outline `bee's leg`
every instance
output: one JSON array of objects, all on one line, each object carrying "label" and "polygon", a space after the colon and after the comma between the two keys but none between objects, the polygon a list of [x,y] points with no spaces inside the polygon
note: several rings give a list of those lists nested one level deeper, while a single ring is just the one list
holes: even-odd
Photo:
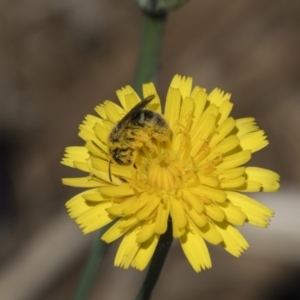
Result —
[{"label": "bee's leg", "polygon": [[108,171],[110,182],[112,182],[111,169],[111,161],[110,159],[108,166]]},{"label": "bee's leg", "polygon": [[132,165],[136,170],[137,168],[139,163],[139,159],[140,149],[137,149],[137,150],[133,152],[132,159]]}]

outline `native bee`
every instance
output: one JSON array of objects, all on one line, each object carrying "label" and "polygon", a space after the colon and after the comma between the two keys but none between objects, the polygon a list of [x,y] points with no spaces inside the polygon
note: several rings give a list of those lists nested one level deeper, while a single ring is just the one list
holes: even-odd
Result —
[{"label": "native bee", "polygon": [[144,99],[132,108],[117,124],[112,130],[108,139],[108,145],[111,162],[121,165],[129,165],[134,163],[134,154],[142,148],[145,147],[151,151],[155,151],[155,144],[158,142],[163,143],[171,140],[172,134],[171,130],[165,119],[158,113],[148,109],[145,107],[155,98],[154,94]]}]

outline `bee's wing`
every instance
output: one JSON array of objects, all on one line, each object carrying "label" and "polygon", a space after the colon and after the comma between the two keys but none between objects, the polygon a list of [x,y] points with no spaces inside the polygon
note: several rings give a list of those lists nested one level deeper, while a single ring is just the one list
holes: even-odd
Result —
[{"label": "bee's wing", "polygon": [[120,126],[125,125],[132,116],[135,113],[142,110],[145,106],[151,102],[155,97],[154,95],[151,95],[144,99],[133,107],[124,117],[119,123]]}]

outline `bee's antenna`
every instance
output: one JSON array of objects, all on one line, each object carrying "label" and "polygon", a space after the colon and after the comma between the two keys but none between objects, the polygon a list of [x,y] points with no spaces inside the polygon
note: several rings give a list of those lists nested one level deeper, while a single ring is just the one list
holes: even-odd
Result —
[{"label": "bee's antenna", "polygon": [[111,170],[111,160],[109,161],[108,170],[109,178],[112,183]]},{"label": "bee's antenna", "polygon": [[148,103],[152,101],[155,97],[155,95],[149,95],[148,97],[144,98],[144,102],[145,101]]}]

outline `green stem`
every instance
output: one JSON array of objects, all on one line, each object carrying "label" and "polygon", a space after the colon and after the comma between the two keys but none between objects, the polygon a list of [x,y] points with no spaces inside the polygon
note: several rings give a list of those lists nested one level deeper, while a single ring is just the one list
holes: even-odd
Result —
[{"label": "green stem", "polygon": [[[135,89],[139,95],[142,95],[142,84],[151,81],[155,81],[159,62],[159,56],[166,17],[165,13],[154,14],[144,13],[143,16],[143,22],[142,37],[134,85]],[[110,223],[109,225],[101,229],[98,234],[94,243],[91,248],[91,251],[73,300],[86,300],[88,299],[98,271],[102,262],[107,246],[100,238],[103,234],[111,225]],[[172,239],[172,232],[171,235],[166,234],[161,237],[159,243],[152,259],[148,274],[137,299],[149,299],[153,288],[158,278],[168,251],[170,247]]]},{"label": "green stem", "polygon": [[88,300],[92,287],[97,276],[96,276],[103,260],[104,255],[107,249],[107,244],[100,239],[103,234],[111,225],[111,223],[99,230],[97,235],[95,237],[94,243],[92,244],[90,253],[87,261],[81,276],[81,278],[73,299],[74,300]]},{"label": "green stem", "polygon": [[[143,25],[142,36],[134,86],[135,89],[139,95],[142,95],[142,84],[150,81],[155,82],[156,77],[159,64],[160,52],[163,34],[166,21],[166,13],[155,14],[145,13],[144,11],[143,18]],[[162,269],[173,239],[172,234],[172,225],[169,221],[167,232],[161,236],[151,261],[147,275],[143,284],[135,300],[146,300],[150,299],[152,291],[158,279]]]},{"label": "green stem", "polygon": [[142,36],[136,72],[134,87],[138,94],[142,96],[142,84],[151,81],[155,81],[159,63],[160,52],[163,34],[166,21],[166,13],[155,14],[151,14],[144,12],[143,15],[143,23]]},{"label": "green stem", "polygon": [[135,300],[146,300],[150,299],[153,289],[155,285],[158,280],[160,273],[162,269],[169,250],[171,246],[173,238],[172,231],[172,224],[170,221],[168,224],[168,228],[165,234],[161,236],[158,244],[154,254],[151,261],[147,275],[143,284]]}]

